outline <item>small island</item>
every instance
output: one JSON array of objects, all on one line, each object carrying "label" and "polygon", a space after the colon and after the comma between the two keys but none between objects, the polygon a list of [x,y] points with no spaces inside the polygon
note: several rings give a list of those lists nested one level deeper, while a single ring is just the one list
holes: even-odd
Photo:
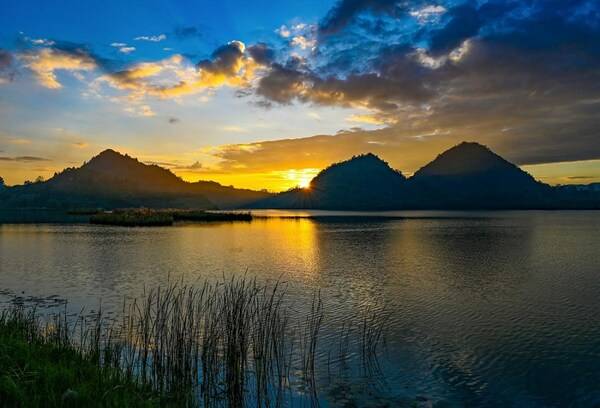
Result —
[{"label": "small island", "polygon": [[185,210],[136,208],[134,209],[122,209],[111,211],[98,211],[90,216],[90,224],[132,227],[171,226],[177,222],[203,222],[226,221],[251,221],[253,217],[250,212],[217,212],[201,210]]}]

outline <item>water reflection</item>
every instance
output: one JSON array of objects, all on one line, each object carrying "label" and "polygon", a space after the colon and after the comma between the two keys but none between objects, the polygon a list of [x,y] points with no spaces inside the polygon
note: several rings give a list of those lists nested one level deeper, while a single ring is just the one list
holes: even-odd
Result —
[{"label": "water reflection", "polygon": [[[594,379],[600,377],[600,309],[598,269],[600,262],[600,217],[596,212],[465,213],[390,214],[385,217],[334,216],[325,213],[316,218],[281,218],[259,219],[249,223],[188,224],[170,228],[134,229],[76,225],[0,225],[0,288],[36,296],[58,295],[69,299],[76,311],[82,306],[94,309],[101,298],[105,307],[120,307],[123,296],[135,296],[144,289],[178,279],[186,283],[243,274],[262,280],[281,280],[288,283],[288,292],[298,314],[306,313],[313,291],[320,288],[327,313],[322,334],[322,344],[338,343],[343,324],[363,319],[374,311],[390,312],[385,358],[382,362],[386,384],[372,384],[357,380],[361,375],[355,371],[320,373],[323,389],[341,400],[367,392],[397,401],[422,395],[457,405],[485,406],[589,406],[600,402],[600,389]],[[331,358],[323,351],[321,358]]]}]

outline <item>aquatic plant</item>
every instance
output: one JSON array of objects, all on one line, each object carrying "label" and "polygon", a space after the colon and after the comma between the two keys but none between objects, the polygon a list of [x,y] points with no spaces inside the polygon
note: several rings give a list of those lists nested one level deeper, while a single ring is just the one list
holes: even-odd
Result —
[{"label": "aquatic plant", "polygon": [[[98,375],[130,387],[137,387],[152,398],[183,406],[283,407],[292,395],[304,394],[313,406],[318,405],[317,379],[321,330],[325,315],[320,292],[314,294],[309,313],[300,319],[293,320],[292,306],[286,299],[287,286],[280,282],[263,286],[254,279],[233,278],[214,283],[206,282],[196,287],[175,283],[147,290],[138,298],[124,303],[122,313],[116,318],[109,318],[102,309],[90,314],[68,315],[66,306],[44,318],[35,309],[27,310],[21,303],[4,312],[0,318],[0,330],[16,331],[31,344],[40,344],[71,355],[96,368]],[[363,321],[344,322],[339,346],[340,354],[348,354],[349,343],[361,348],[366,359],[376,358],[383,334],[383,320],[369,314]],[[360,341],[350,342],[348,336],[361,335]],[[331,362],[320,368],[329,371]]]}]

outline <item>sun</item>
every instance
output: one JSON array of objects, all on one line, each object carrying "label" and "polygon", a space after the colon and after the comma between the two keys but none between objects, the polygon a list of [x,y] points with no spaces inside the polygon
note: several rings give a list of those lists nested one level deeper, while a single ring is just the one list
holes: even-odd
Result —
[{"label": "sun", "polygon": [[285,172],[284,177],[289,182],[292,187],[296,187],[304,189],[310,189],[312,179],[316,176],[320,169],[312,168],[304,168],[302,169],[290,169]]},{"label": "sun", "polygon": [[309,189],[312,178],[308,176],[307,176],[299,179],[298,186],[303,189]]}]

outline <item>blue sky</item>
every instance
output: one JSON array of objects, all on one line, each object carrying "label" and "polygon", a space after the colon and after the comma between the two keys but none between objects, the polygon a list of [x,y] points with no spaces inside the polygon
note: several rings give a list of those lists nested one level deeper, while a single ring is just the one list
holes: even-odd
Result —
[{"label": "blue sky", "polygon": [[442,1],[344,0],[287,2],[256,1],[32,2],[5,1],[0,18],[0,175],[11,184],[41,175],[47,177],[67,166],[77,165],[106,148],[115,148],[146,161],[160,163],[188,180],[211,179],[238,186],[279,190],[298,184],[331,162],[371,150],[408,175],[446,148],[463,140],[481,141],[548,183],[600,182],[600,145],[598,139],[600,104],[600,20],[598,3],[588,0],[534,0]]}]

